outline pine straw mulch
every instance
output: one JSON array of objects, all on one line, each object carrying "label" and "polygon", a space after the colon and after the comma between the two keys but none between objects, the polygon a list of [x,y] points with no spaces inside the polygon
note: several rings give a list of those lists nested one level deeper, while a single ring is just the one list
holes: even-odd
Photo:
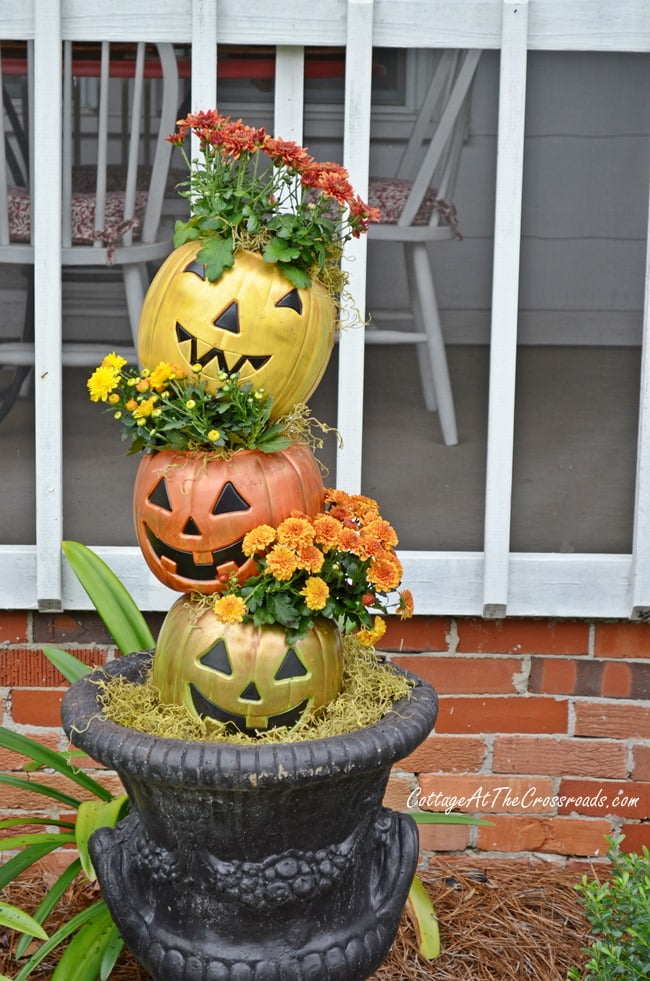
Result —
[{"label": "pine straw mulch", "polygon": [[[375,981],[565,981],[568,968],[585,960],[581,950],[589,941],[589,930],[574,888],[583,870],[549,863],[499,860],[475,861],[464,857],[435,860],[421,875],[434,904],[440,921],[442,954],[432,963],[419,957],[414,931],[405,914],[389,956],[373,977]],[[97,887],[87,882],[70,888],[58,915],[48,921],[49,932],[98,897]],[[31,912],[38,905],[44,890],[43,882],[22,878],[4,891],[2,898]],[[110,981],[146,981],[150,977],[139,967],[129,952],[122,954]],[[0,931],[0,974],[15,975],[16,966],[10,954],[13,938]],[[51,960],[30,975],[30,981],[50,981],[56,960]]]}]

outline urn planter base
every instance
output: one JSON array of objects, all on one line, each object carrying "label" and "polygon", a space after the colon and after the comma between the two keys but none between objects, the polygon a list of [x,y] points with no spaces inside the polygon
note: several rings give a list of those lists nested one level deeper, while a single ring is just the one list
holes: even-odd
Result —
[{"label": "urn planter base", "polygon": [[[160,739],[116,725],[100,716],[92,674],[73,686],[65,697],[61,716],[70,739],[95,759],[118,772],[129,795],[133,811],[115,828],[95,832],[89,845],[103,895],[128,946],[156,981],[363,981],[375,971],[392,944],[416,866],[418,851],[417,829],[410,817],[383,808],[382,800],[391,765],[412,751],[427,735],[436,720],[437,698],[430,686],[416,678],[412,696],[397,703],[383,721],[348,735],[302,742],[242,746]],[[141,681],[150,664],[150,654],[138,653],[119,659],[101,672]]]}]

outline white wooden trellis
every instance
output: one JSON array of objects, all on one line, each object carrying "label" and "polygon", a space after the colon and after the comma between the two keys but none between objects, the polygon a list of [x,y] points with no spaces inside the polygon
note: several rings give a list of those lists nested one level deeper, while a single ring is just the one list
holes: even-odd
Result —
[{"label": "white wooden trellis", "polygon": [[[650,52],[650,6],[646,0],[522,0],[323,0],[313,5],[297,0],[179,0],[49,0],[0,0],[0,21],[5,38],[34,40],[36,105],[34,123],[40,149],[34,160],[34,241],[36,272],[36,545],[0,546],[0,606],[5,608],[84,609],[90,604],[60,555],[63,506],[61,417],[60,132],[52,124],[53,107],[60,102],[61,40],[170,41],[192,45],[192,108],[215,105],[216,43],[277,46],[276,132],[299,141],[302,122],[302,48],[307,45],[347,47],[344,159],[361,194],[368,178],[370,46],[417,48],[470,47],[501,50],[488,449],[484,550],[480,552],[401,552],[406,575],[420,613],[629,617],[646,615],[650,606],[650,247],[647,260],[643,359],[633,554],[618,555],[510,553],[509,540],[521,186],[527,52],[532,50]],[[354,491],[360,487],[363,407],[360,394],[364,352],[362,332],[347,332],[341,345],[338,424],[346,442],[337,464],[337,484]],[[175,595],[150,576],[137,548],[96,547],[135,595],[142,609],[168,609]],[[365,245],[361,239],[346,261],[357,302],[362,309],[365,289]]]}]

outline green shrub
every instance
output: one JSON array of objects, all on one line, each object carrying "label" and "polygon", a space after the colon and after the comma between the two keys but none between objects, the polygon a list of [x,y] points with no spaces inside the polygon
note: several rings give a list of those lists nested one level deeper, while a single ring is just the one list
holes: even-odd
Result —
[{"label": "green shrub", "polygon": [[609,981],[616,978],[632,981],[650,978],[650,851],[644,846],[641,854],[620,852],[623,836],[607,839],[609,846],[607,855],[611,863],[611,874],[603,881],[585,876],[576,887],[593,935],[592,945],[584,950],[588,957],[582,972],[575,966],[569,970],[568,981]]}]

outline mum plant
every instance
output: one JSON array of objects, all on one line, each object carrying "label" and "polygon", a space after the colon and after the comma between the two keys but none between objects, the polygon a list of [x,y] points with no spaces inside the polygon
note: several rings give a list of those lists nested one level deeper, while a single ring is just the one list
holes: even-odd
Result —
[{"label": "mum plant", "polygon": [[190,378],[178,367],[162,361],[153,369],[131,370],[123,357],[110,352],[92,374],[87,383],[91,401],[105,402],[122,426],[122,438],[131,442],[129,454],[163,449],[213,451],[225,456],[239,449],[257,449],[264,452],[276,452],[289,446],[291,441],[285,430],[288,422],[270,422],[272,400],[262,388],[256,389],[250,384],[240,381],[238,373],[219,372],[220,387],[212,394],[201,377],[201,365],[195,365]]},{"label": "mum plant", "polygon": [[393,607],[404,620],[413,614],[413,599],[409,590],[403,590],[392,600],[402,578],[402,566],[394,550],[399,540],[393,528],[381,515],[377,503],[369,497],[333,489],[325,491],[325,510],[312,517],[295,512],[276,527],[261,524],[244,536],[242,547],[245,555],[255,557],[259,572],[241,584],[233,579],[222,594],[211,600],[216,617],[225,623],[246,622],[258,626],[275,623],[284,626],[289,643],[304,635],[313,625],[314,617],[319,615],[335,620],[344,634],[357,630],[356,639],[371,647],[385,632],[385,622],[380,614],[387,614]]},{"label": "mum plant", "polygon": [[[238,248],[260,253],[266,262],[275,263],[294,286],[304,289],[316,278],[326,285],[341,282],[338,264],[344,242],[367,231],[370,222],[379,220],[379,210],[368,206],[353,190],[347,171],[338,163],[316,161],[302,145],[269,136],[263,128],[253,128],[213,110],[190,114],[177,122],[177,131],[167,139],[181,150],[192,177],[182,185],[180,193],[189,200],[190,220],[176,223],[174,242],[175,247],[200,238],[202,245],[197,257],[206,267],[207,278],[216,282],[233,263]],[[190,161],[184,146],[190,133],[198,138],[199,158]]]}]

